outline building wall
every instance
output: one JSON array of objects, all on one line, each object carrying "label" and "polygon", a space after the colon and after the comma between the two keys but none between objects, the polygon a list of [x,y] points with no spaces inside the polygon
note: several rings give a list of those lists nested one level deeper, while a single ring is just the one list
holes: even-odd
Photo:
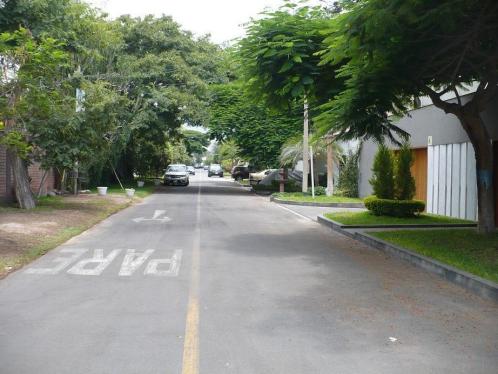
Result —
[{"label": "building wall", "polygon": [[[400,128],[406,131],[410,134],[410,143],[413,148],[423,148],[428,147],[428,137],[432,136],[432,145],[453,144],[459,144],[468,142],[469,140],[458,119],[454,115],[446,113],[433,105],[429,105],[424,107],[410,111],[409,115],[401,118],[397,124]],[[378,146],[372,141],[368,141],[363,144],[360,161],[360,172],[359,189],[361,197],[367,196],[372,193],[372,189],[369,183],[372,174],[371,170],[374,156]],[[482,113],[482,118],[486,125],[492,139],[498,139],[498,97],[496,97],[486,112]],[[470,94],[461,98],[464,102],[470,99]]]},{"label": "building wall", "polygon": [[477,220],[477,194],[475,158],[473,146],[470,142],[431,146],[428,147],[428,167],[427,190],[427,200],[426,209],[428,213],[431,213],[465,219]]},{"label": "building wall", "polygon": [[[37,163],[32,163],[28,168],[28,172],[30,179],[30,183],[31,189],[34,193],[38,193],[38,189],[40,188],[40,184],[43,178],[44,170],[39,167],[41,166]],[[53,170],[49,170],[47,175],[43,184],[41,187],[41,195],[43,196],[47,194],[47,193],[55,188],[55,176]]]}]

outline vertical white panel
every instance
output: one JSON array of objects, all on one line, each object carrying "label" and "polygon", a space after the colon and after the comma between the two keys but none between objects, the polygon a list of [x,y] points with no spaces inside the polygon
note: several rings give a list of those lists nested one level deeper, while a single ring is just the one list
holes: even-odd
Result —
[{"label": "vertical white panel", "polygon": [[433,159],[434,163],[434,167],[433,182],[434,180],[433,189],[433,202],[432,211],[431,213],[437,214],[438,205],[439,187],[439,156],[440,146],[435,146],[434,149],[434,154]]},{"label": "vertical white panel", "polygon": [[461,171],[460,176],[461,176],[460,183],[460,198],[459,205],[460,203],[459,212],[459,217],[463,219],[466,217],[466,208],[467,186],[467,143],[462,143],[460,153],[461,158],[460,163],[460,167]]},{"label": "vertical white panel", "polygon": [[446,151],[447,145],[440,145],[439,158],[439,180],[438,185],[439,183],[438,202],[438,206],[437,213],[441,215],[445,215],[445,208],[446,198],[445,194],[446,190]]},{"label": "vertical white panel", "polygon": [[466,217],[468,219],[475,220],[477,217],[477,195],[476,172],[476,166],[474,150],[472,144],[468,142],[467,149],[467,193],[466,210],[467,208]]},{"label": "vertical white panel", "polygon": [[428,156],[427,161],[428,159],[427,168],[428,168],[427,173],[427,201],[426,210],[429,214],[433,212],[433,188],[434,180],[433,176],[434,170],[434,147],[432,146],[428,146],[427,153],[428,151]]},{"label": "vertical white panel", "polygon": [[452,160],[453,162],[452,155],[453,144],[449,144],[447,145],[446,164],[446,191],[445,214],[447,216],[451,216],[451,210],[452,190]]},{"label": "vertical white panel", "polygon": [[461,144],[453,144],[452,159],[452,177],[451,182],[452,187],[451,206],[451,216],[457,218],[459,217],[460,199],[460,162],[461,162],[460,158],[460,154]]}]

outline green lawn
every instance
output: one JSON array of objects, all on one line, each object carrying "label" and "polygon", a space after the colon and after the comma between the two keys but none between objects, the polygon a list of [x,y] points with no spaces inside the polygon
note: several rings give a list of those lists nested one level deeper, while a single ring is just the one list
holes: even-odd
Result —
[{"label": "green lawn", "polygon": [[369,234],[373,236],[435,259],[460,269],[474,274],[498,283],[498,234],[488,235],[481,235],[472,229],[419,229],[415,230],[401,230],[381,232],[370,232]]},{"label": "green lawn", "polygon": [[338,196],[329,196],[323,195],[315,196],[314,200],[311,194],[304,194],[301,192],[285,192],[283,193],[275,193],[272,195],[279,199],[288,201],[303,202],[329,203],[362,203],[362,199],[357,198],[353,198]]},{"label": "green lawn", "polygon": [[439,224],[462,223],[472,223],[472,221],[463,220],[449,217],[426,214],[421,214],[420,216],[404,218],[385,216],[376,216],[367,210],[362,212],[342,212],[326,213],[325,217],[345,225],[372,225],[387,224],[385,225],[394,224]]}]

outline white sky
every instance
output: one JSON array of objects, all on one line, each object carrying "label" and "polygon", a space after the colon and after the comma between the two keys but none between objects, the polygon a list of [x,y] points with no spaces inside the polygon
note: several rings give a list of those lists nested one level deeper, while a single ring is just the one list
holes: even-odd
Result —
[{"label": "white sky", "polygon": [[219,43],[243,36],[244,32],[243,24],[249,21],[251,17],[255,17],[266,8],[276,9],[283,4],[284,0],[85,0],[89,3],[103,10],[113,18],[123,14],[129,14],[133,16],[143,16],[149,14],[159,16],[163,14],[172,16],[175,21],[182,25],[183,29],[191,31],[197,35],[211,34],[211,38],[213,42]]}]

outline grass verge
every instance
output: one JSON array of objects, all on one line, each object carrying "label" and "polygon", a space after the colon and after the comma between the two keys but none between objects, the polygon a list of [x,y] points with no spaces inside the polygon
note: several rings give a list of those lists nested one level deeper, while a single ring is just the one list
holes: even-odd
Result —
[{"label": "grass verge", "polygon": [[305,194],[301,192],[285,192],[283,193],[275,193],[272,195],[279,199],[287,201],[300,202],[330,203],[362,203],[362,199],[358,198],[352,198],[340,196],[329,196],[323,195],[315,196],[314,200],[311,194]]},{"label": "grass verge", "polygon": [[478,234],[476,230],[470,229],[418,229],[416,230],[401,230],[378,232],[369,232],[370,235],[437,260],[494,282],[498,283],[498,234],[486,235]]},{"label": "grass verge", "polygon": [[361,212],[340,212],[326,213],[325,217],[345,225],[379,225],[386,224],[384,225],[399,224],[444,224],[467,223],[472,223],[474,222],[450,217],[427,214],[422,214],[418,216],[402,218],[402,217],[381,216],[377,216],[368,211],[363,211]]}]

